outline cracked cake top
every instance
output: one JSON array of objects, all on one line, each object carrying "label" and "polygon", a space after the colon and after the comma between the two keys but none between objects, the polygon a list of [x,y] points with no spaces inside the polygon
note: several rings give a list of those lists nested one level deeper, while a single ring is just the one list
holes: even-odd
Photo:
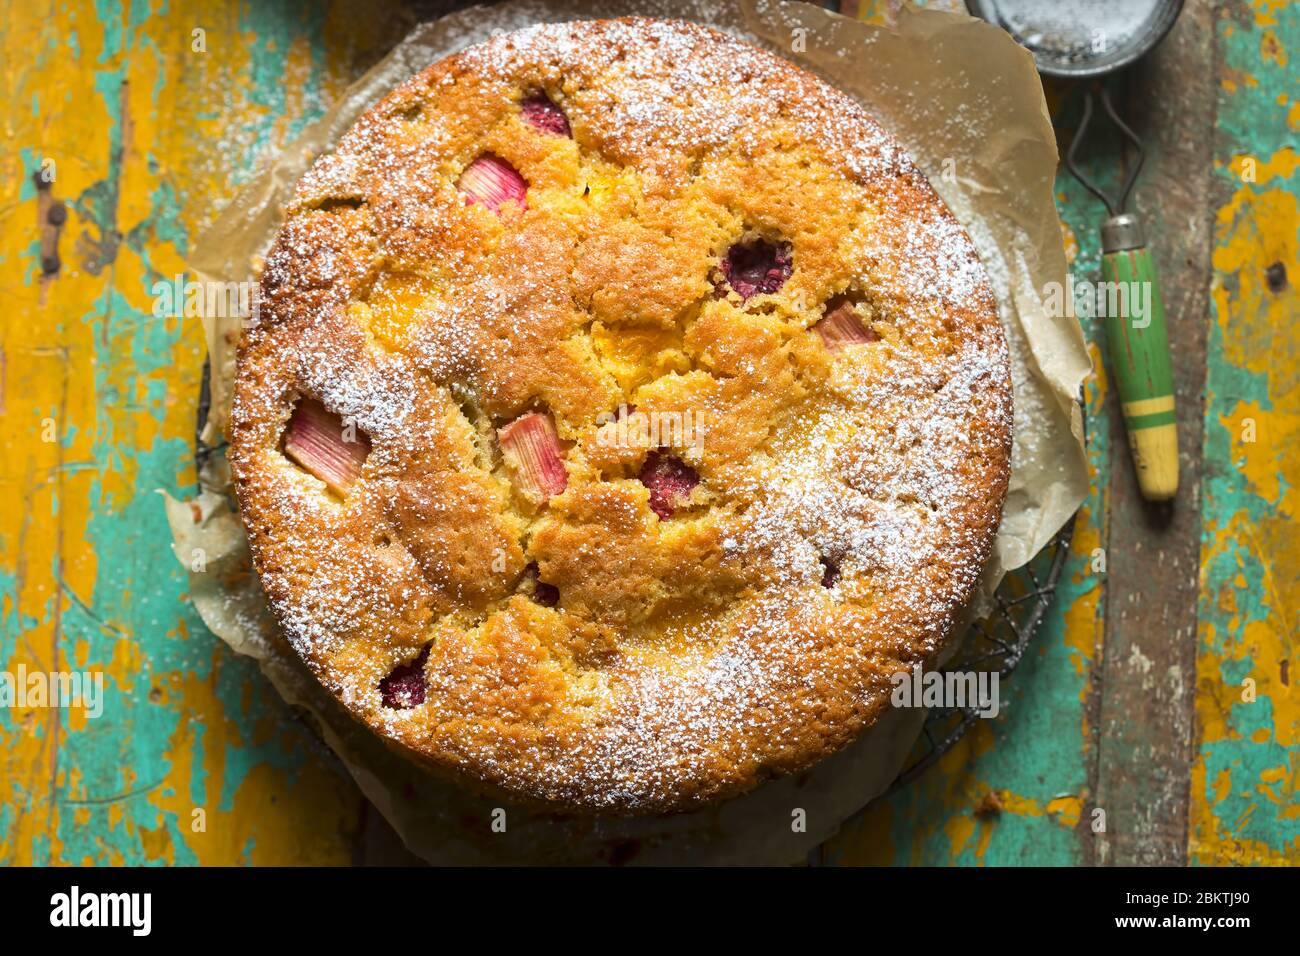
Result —
[{"label": "cracked cake top", "polygon": [[990,551],[1008,481],[1012,413],[1007,352],[990,287],[969,238],[901,148],[852,100],[785,60],[712,30],[684,22],[631,19],[538,26],[473,47],[421,71],[369,111],[301,181],[261,274],[262,314],[241,343],[229,455],[257,569],[284,633],[321,682],[361,720],[414,758],[493,793],[559,808],[615,812],[670,811],[740,793],[772,775],[800,770],[845,744],[888,707],[891,674],[932,657],[972,593]]}]

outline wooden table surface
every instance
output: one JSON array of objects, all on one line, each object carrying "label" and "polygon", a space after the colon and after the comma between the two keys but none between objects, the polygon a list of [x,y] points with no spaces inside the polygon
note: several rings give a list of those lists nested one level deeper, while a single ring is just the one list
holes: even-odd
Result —
[{"label": "wooden table surface", "polygon": [[[151,317],[152,283],[181,274],[188,247],[231,191],[432,8],[346,0],[281,2],[108,0],[15,6],[0,23],[5,135],[0,150],[0,278],[6,302],[0,348],[0,670],[103,670],[107,697],[97,720],[75,710],[0,707],[0,863],[289,864],[403,861],[399,842],[257,671],[208,632],[189,605],[156,488],[184,497],[195,489],[192,443],[203,346],[198,320]],[[1100,322],[1084,322],[1098,372],[1086,388],[1092,492],[1082,508],[1057,602],[1003,695],[1003,708],[917,783],[870,809],[823,849],[827,863],[1300,864],[1300,692],[1295,688],[1300,566],[1294,519],[1300,507],[1300,260],[1300,4],[1225,2],[1191,2],[1163,46],[1112,87],[1151,150],[1136,193],[1165,283],[1178,393],[1184,487],[1172,509],[1146,508],[1138,497],[1103,358]],[[1062,171],[1057,194],[1075,275],[1097,276],[1100,206]],[[1131,159],[1111,134],[1090,142],[1087,167],[1109,183]],[[1069,89],[1048,89],[1064,143],[1078,114]],[[50,226],[50,209],[61,202],[67,221]]]}]

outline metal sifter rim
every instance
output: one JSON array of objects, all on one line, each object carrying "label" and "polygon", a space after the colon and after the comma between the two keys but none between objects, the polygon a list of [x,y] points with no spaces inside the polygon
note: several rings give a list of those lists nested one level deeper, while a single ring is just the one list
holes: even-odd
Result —
[{"label": "metal sifter rim", "polygon": [[[1170,30],[1182,10],[1185,0],[1161,0],[1154,16],[1142,29],[1134,32],[1125,43],[1094,57],[1068,62],[1052,58],[1049,53],[1026,46],[1034,57],[1038,71],[1045,75],[1060,78],[1086,78],[1103,76],[1128,66],[1160,42]],[[972,15],[1004,29],[1019,41],[1000,13],[998,0],[967,0],[966,5]],[[1088,25],[1086,13],[1076,4],[1051,5],[1055,11],[1063,6],[1070,7],[1077,14],[1079,26]]]}]

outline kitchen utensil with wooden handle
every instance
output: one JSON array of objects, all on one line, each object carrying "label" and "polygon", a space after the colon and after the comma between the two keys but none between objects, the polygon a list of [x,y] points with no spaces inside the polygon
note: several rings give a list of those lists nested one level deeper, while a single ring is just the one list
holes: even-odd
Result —
[{"label": "kitchen utensil with wooden handle", "polygon": [[[1113,379],[1116,384],[1138,482],[1143,497],[1154,502],[1174,499],[1178,486],[1178,454],[1174,394],[1164,308],[1155,266],[1137,216],[1124,211],[1143,164],[1145,153],[1140,139],[1119,116],[1104,85],[1099,82],[1084,91],[1082,118],[1066,156],[1066,164],[1076,179],[1105,204],[1108,214],[1101,227],[1102,272],[1105,283],[1105,318]],[[1114,125],[1135,148],[1136,158],[1127,175],[1116,200],[1083,173],[1076,154],[1093,117],[1094,95]]]},{"label": "kitchen utensil with wooden handle", "polygon": [[1146,499],[1160,502],[1176,496],[1179,474],[1175,402],[1164,309],[1155,265],[1136,216],[1124,213],[1107,218],[1102,224],[1102,274],[1115,291],[1108,299],[1122,306],[1118,309],[1107,309],[1106,324],[1112,375],[1116,384],[1140,489]]},{"label": "kitchen utensil with wooden handle", "polygon": [[[1066,165],[1078,181],[1105,204],[1109,217],[1101,224],[1103,278],[1111,284],[1103,301],[1120,307],[1105,309],[1112,374],[1119,395],[1140,490],[1147,500],[1164,501],[1176,496],[1179,471],[1173,385],[1164,310],[1155,268],[1137,217],[1124,211],[1144,161],[1143,143],[1118,114],[1101,78],[1129,67],[1160,42],[1178,18],[1184,0],[1151,0],[1147,3],[1089,3],[1036,0],[966,0],[972,13],[1007,29],[1033,56],[1039,73],[1052,77],[1089,81],[1083,92],[1083,113],[1066,155]],[[1093,116],[1095,99],[1099,99],[1106,114],[1137,153],[1116,200],[1083,173],[1076,156]]]}]

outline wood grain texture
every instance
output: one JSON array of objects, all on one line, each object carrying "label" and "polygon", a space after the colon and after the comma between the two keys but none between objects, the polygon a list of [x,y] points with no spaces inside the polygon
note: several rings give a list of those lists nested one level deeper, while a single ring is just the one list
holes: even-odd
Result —
[{"label": "wood grain texture", "polygon": [[[228,3],[188,4],[183,10],[111,3],[27,5],[0,25],[6,124],[0,204],[0,271],[9,309],[0,331],[4,389],[0,471],[0,662],[8,672],[81,669],[104,674],[104,714],[91,720],[79,709],[20,707],[0,709],[0,861],[8,863],[149,863],[348,862],[362,816],[362,800],[246,660],[236,658],[202,626],[185,599],[183,574],[170,554],[156,489],[190,493],[194,404],[203,350],[197,321],[154,315],[150,286],[182,271],[187,244],[220,199],[263,156],[285,143],[393,40],[362,15],[300,3],[254,9]],[[55,200],[66,208],[56,271],[41,261],[48,211]],[[205,30],[202,52],[193,45],[194,29]],[[45,167],[49,182],[31,178]]]},{"label": "wood grain texture", "polygon": [[[1194,642],[1200,532],[1200,456],[1206,359],[1205,340],[1211,231],[1210,183],[1215,97],[1212,18],[1208,3],[1189,3],[1168,38],[1122,79],[1122,110],[1149,152],[1134,196],[1159,273],[1166,309],[1177,404],[1181,480],[1178,498],[1167,504],[1148,503],[1140,493],[1116,402],[1109,403],[1106,418],[1118,452],[1109,476],[1110,496],[1106,620],[1098,729],[1097,804],[1107,811],[1107,828],[1094,838],[1095,862],[1118,865],[1175,865],[1185,863],[1190,761],[1193,754]],[[1125,167],[1136,161],[1131,149],[1122,157]]]},{"label": "wood grain texture", "polygon": [[[197,322],[153,315],[151,284],[181,272],[188,247],[226,195],[416,22],[448,4],[393,5],[385,17],[360,0],[170,4],[109,0],[20,7],[0,24],[0,90],[9,106],[0,161],[0,280],[11,308],[0,326],[0,670],[99,669],[107,676],[103,717],[45,708],[0,708],[0,863],[341,864],[410,861],[387,826],[249,662],[231,655],[190,610],[155,489],[192,493],[192,425],[203,346]],[[824,848],[826,862],[899,864],[1300,863],[1300,694],[1296,690],[1300,550],[1293,541],[1300,483],[1299,259],[1300,9],[1293,4],[1193,1],[1174,35],[1120,87],[1153,152],[1137,193],[1164,279],[1179,396],[1184,492],[1166,519],[1139,504],[1107,374],[1099,320],[1083,320],[1098,373],[1085,387],[1093,490],[1082,509],[1056,606],[1003,693],[1003,708],[915,785],[872,808]],[[1062,172],[1057,195],[1073,272],[1096,278],[1098,203]],[[1089,149],[1088,170],[1111,182],[1124,159],[1117,139],[1103,134]],[[1064,87],[1049,87],[1050,106],[1065,137],[1078,119]],[[888,16],[887,1],[852,5],[861,17]],[[46,159],[55,162],[47,190],[31,178]],[[1106,832],[1093,831],[1096,809],[1106,810]],[[48,217],[58,202],[68,214],[58,227]],[[193,30],[204,29],[206,52],[195,51]]]},{"label": "wood grain texture", "polygon": [[1300,52],[1300,5],[1232,2],[1215,7],[1216,72],[1219,98],[1214,139],[1214,229],[1203,456],[1202,546],[1198,614],[1196,713],[1198,749],[1193,763],[1188,855],[1192,863],[1300,864],[1300,694],[1296,690],[1297,636],[1300,632],[1300,551],[1294,540],[1300,503],[1300,301],[1295,285],[1300,275],[1300,108],[1296,65]]}]

